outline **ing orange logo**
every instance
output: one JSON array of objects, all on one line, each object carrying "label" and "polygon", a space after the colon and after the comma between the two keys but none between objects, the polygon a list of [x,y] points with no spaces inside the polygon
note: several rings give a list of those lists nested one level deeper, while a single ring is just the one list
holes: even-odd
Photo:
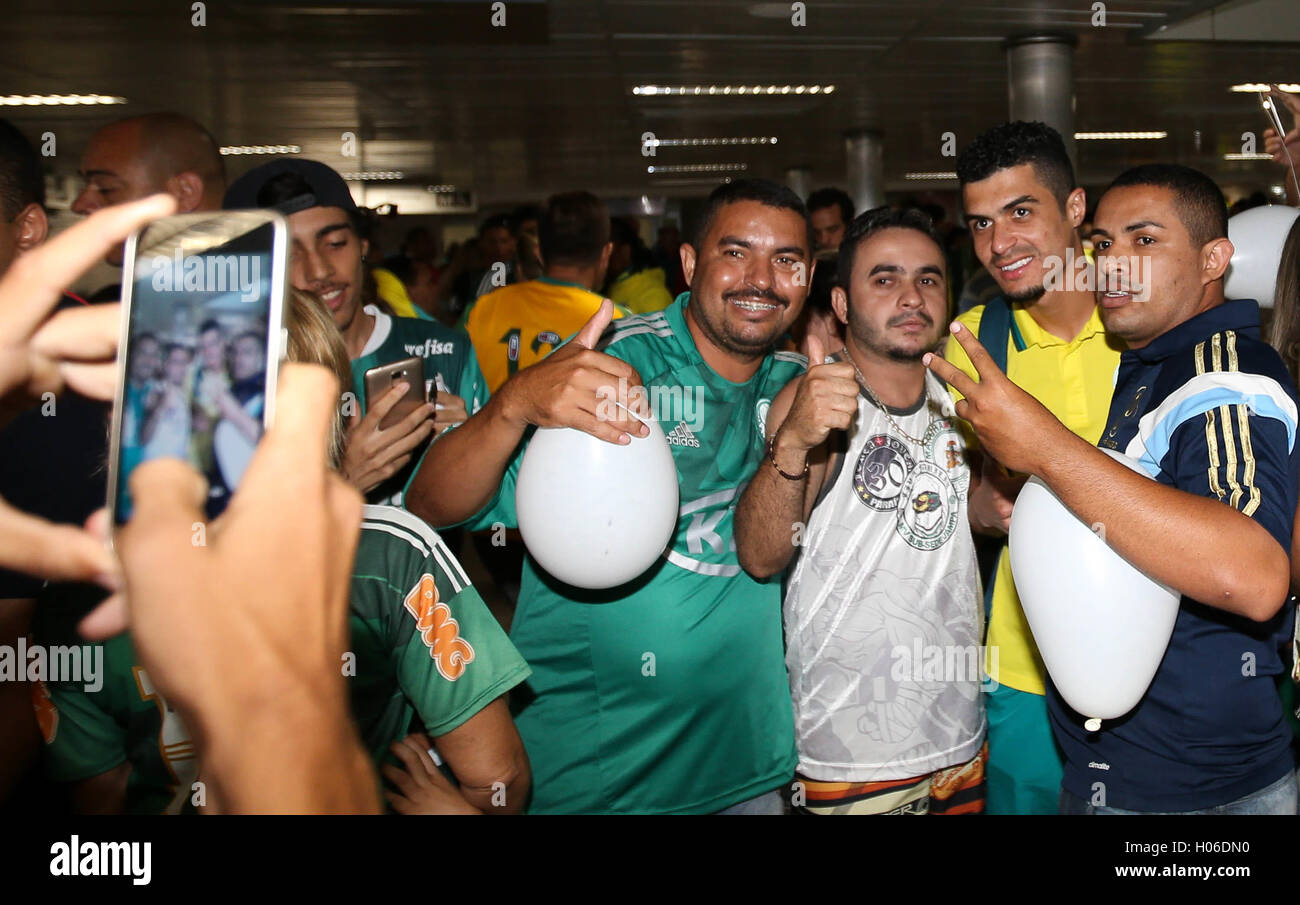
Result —
[{"label": "ing orange logo", "polygon": [[38,680],[32,684],[31,689],[32,698],[36,719],[46,745],[53,743],[57,733],[59,716],[58,711],[49,693],[44,681]]},{"label": "ing orange logo", "polygon": [[472,645],[460,635],[458,620],[452,617],[448,606],[439,601],[435,578],[426,572],[404,600],[405,608],[415,617],[418,630],[440,674],[449,681],[455,681],[463,675],[467,664],[473,661],[475,655]]}]

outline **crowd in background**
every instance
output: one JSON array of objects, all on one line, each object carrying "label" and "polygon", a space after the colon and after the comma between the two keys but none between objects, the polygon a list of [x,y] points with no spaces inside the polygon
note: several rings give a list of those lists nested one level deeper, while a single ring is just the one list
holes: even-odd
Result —
[{"label": "crowd in background", "polygon": [[[992,127],[961,154],[962,222],[925,203],[856,213],[846,193],[830,187],[803,199],[765,180],[736,180],[713,191],[686,235],[669,222],[648,247],[637,222],[580,189],[484,219],[473,238],[439,252],[428,228],[411,229],[395,255],[372,252],[373,221],[335,171],[317,161],[277,158],[228,183],[214,137],[178,113],[116,121],[96,132],[81,156],[86,186],[73,208],[91,218],[48,242],[40,159],[19,130],[0,120],[0,316],[2,563],[0,590],[0,644],[76,645],[93,636],[104,662],[100,689],[69,681],[0,682],[0,796],[11,807],[103,812],[327,810],[415,813],[793,813],[1296,812],[1296,765],[1288,707],[1293,623],[1291,540],[1300,482],[1295,386],[1300,358],[1300,224],[1290,230],[1268,333],[1253,302],[1224,299],[1228,206],[1207,177],[1181,166],[1136,167],[1092,199],[1078,186],[1059,136],[1039,123]],[[102,543],[110,379],[119,286],[88,301],[58,291],[98,258],[118,266],[129,229],[167,212],[278,209],[290,228],[289,361],[281,388],[280,416],[253,458],[210,546],[189,542],[205,496],[235,485],[217,461],[212,438],[226,421],[251,442],[266,339],[207,321],[194,337],[143,336],[132,351],[124,398],[128,458],[149,449],[185,462],[142,465],[131,486],[136,514],[110,555]],[[1051,685],[1018,600],[1003,541],[1017,493],[1030,472],[1113,528],[1114,546],[1184,595],[1171,652],[1129,725],[1090,735]],[[683,516],[662,561],[630,585],[594,594],[561,584],[538,567],[518,539],[514,492],[522,456],[537,428],[571,426],[613,443],[635,442],[644,424],[594,415],[601,390],[622,381],[699,389],[706,422],[658,413],[677,463]],[[1158,305],[1079,290],[1043,294],[1043,258],[1072,251],[1100,262],[1145,229],[1160,267]],[[411,355],[423,359],[427,403],[385,424],[404,388],[368,399],[365,373]],[[977,672],[941,678],[899,673],[893,650],[913,644],[981,650]],[[1138,550],[1158,509],[1187,563],[1176,578]],[[1203,392],[1207,372],[1234,372],[1223,397],[1149,439],[1175,402]],[[1152,455],[1151,490],[1089,458],[1098,444]],[[1144,513],[1070,486],[1077,470]],[[1295,132],[1265,137],[1278,163],[1300,151]],[[1248,682],[1223,671],[1245,649],[1260,665]],[[1100,802],[1091,783],[1102,759],[1115,762]],[[49,390],[62,392],[54,418],[37,410]],[[1197,566],[1227,554],[1235,566]]]}]

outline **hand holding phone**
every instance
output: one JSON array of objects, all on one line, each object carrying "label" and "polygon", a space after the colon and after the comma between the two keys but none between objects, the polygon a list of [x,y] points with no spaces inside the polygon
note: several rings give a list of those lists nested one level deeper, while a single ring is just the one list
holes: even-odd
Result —
[{"label": "hand holding phone", "polygon": [[174,458],[189,463],[210,482],[207,517],[218,516],[239,483],[265,426],[273,416],[288,265],[288,228],[283,216],[272,211],[225,211],[178,215],[158,220],[130,236],[125,247],[119,365],[109,459],[109,507],[115,525],[123,525],[130,516],[129,475],[139,464],[158,458]]},{"label": "hand holding phone", "polygon": [[403,418],[385,429],[381,426],[386,417],[410,392],[409,384],[397,383],[377,398],[368,397],[369,407],[364,417],[354,414],[346,435],[344,457],[339,470],[346,480],[363,493],[369,492],[404,467],[411,459],[414,453],[432,434],[434,427],[434,406],[430,403],[420,403]]},{"label": "hand holding phone", "polygon": [[380,422],[379,427],[386,430],[399,422],[426,401],[426,383],[423,372],[423,359],[417,355],[366,370],[364,377],[365,393],[368,406],[383,395],[392,387],[400,383],[406,386],[404,394],[393,407],[389,409]]}]

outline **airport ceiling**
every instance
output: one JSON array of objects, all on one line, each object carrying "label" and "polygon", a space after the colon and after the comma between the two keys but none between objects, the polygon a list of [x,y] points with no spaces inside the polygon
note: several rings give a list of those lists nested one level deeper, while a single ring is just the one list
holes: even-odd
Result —
[{"label": "airport ceiling", "polygon": [[[959,144],[1008,115],[1005,40],[1010,35],[1045,32],[1075,35],[1076,129],[1083,131],[1167,131],[1162,141],[1081,141],[1078,149],[1082,181],[1095,186],[1133,162],[1171,158],[1204,168],[1226,183],[1267,185],[1281,180],[1271,162],[1223,160],[1242,149],[1242,134],[1266,127],[1256,95],[1229,92],[1236,82],[1300,82],[1300,0],[1110,0],[900,0],[896,2],[718,2],[714,0],[547,0],[303,3],[208,1],[201,12],[188,0],[8,0],[0,26],[0,95],[95,94],[127,98],[125,106],[8,106],[1,110],[34,139],[54,132],[58,175],[75,174],[78,154],[92,130],[117,117],[166,108],[186,112],[205,122],[224,145],[292,145],[345,171],[400,171],[411,190],[435,184],[474,190],[481,204],[539,198],[552,191],[581,186],[614,196],[700,194],[717,175],[689,171],[649,174],[646,167],[745,164],[747,173],[780,178],[787,166],[809,167],[814,183],[844,183],[844,132],[861,127],[883,131],[887,187],[902,189],[908,172],[953,170],[953,160],[941,154],[943,133],[953,132]],[[776,144],[659,147],[654,158],[643,157],[643,133],[666,139],[775,136]],[[712,96],[635,94],[641,85],[718,87]],[[831,93],[767,93],[767,85],[836,86]],[[267,158],[227,157],[233,176]],[[358,136],[357,157],[342,157],[344,132]]]}]

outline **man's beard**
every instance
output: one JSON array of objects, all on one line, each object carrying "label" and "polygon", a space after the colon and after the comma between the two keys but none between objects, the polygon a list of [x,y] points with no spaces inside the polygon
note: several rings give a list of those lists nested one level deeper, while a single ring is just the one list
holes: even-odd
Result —
[{"label": "man's beard", "polygon": [[717,346],[725,351],[745,358],[761,358],[776,349],[784,331],[779,329],[767,340],[756,342],[748,342],[727,332],[725,312],[732,300],[739,299],[777,304],[788,310],[790,301],[771,290],[757,290],[749,288],[743,290],[734,290],[721,294],[724,307],[721,321],[717,324],[712,323],[702,305],[696,311],[696,319],[703,333]]},{"label": "man's beard", "polygon": [[1003,290],[1002,294],[1007,301],[1016,302],[1031,302],[1036,301],[1045,295],[1046,291],[1046,287],[1040,284],[1017,292]]},{"label": "man's beard", "polygon": [[[859,345],[882,357],[886,357],[899,362],[917,362],[926,354],[931,351],[935,343],[925,344],[915,350],[888,345],[882,333],[875,330],[866,320],[855,315],[850,304],[848,329]],[[929,326],[933,327],[933,319],[923,312],[917,312],[915,316],[925,320]],[[896,317],[890,321],[901,319]]]}]

